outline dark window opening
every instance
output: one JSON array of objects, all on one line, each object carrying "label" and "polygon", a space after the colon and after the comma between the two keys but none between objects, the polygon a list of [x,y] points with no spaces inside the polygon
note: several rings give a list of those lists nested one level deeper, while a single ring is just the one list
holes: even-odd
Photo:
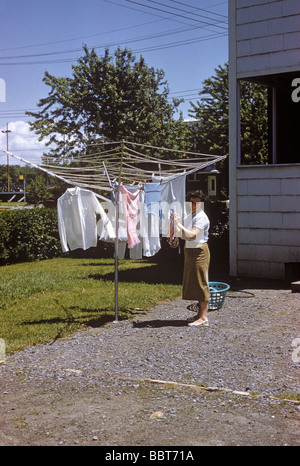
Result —
[{"label": "dark window opening", "polygon": [[270,163],[270,142],[269,138],[271,122],[269,116],[269,91],[267,87],[255,82],[249,82],[244,80],[240,82],[240,135],[241,165],[253,165],[266,164]]},{"label": "dark window opening", "polygon": [[266,164],[277,164],[300,163],[300,70],[296,72],[262,76],[240,81],[240,139],[241,165]]}]

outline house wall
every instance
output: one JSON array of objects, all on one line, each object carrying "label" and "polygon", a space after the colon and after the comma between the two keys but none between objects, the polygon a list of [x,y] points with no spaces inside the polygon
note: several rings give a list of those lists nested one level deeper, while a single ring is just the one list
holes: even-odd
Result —
[{"label": "house wall", "polygon": [[277,73],[291,71],[299,69],[300,63],[300,32],[299,28],[300,22],[300,0],[236,0],[236,45],[237,77],[242,79],[242,77]]},{"label": "house wall", "polygon": [[230,224],[230,275],[235,276],[246,276],[285,279],[285,263],[300,263],[300,163],[273,165],[249,166],[240,166],[240,125],[239,80],[245,78],[271,77],[276,80],[276,76],[283,73],[296,72],[300,74],[300,0],[229,0],[229,172]]},{"label": "house wall", "polygon": [[285,279],[285,263],[300,263],[300,164],[289,165],[249,166],[237,167],[237,230],[238,240],[237,255],[238,275]]}]

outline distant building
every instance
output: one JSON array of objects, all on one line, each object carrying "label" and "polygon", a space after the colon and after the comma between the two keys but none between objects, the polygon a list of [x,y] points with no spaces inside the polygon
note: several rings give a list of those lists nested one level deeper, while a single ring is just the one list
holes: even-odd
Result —
[{"label": "distant building", "polygon": [[[217,165],[213,164],[199,171],[194,173],[187,176],[186,185],[187,191],[198,190],[202,190],[208,195],[209,199],[214,200],[219,198],[220,192],[220,185],[217,178],[220,173],[217,169]],[[184,122],[190,126],[197,128],[197,124],[200,120],[192,119],[188,119]],[[196,143],[194,149],[196,152]]]},{"label": "distant building", "polygon": [[[300,76],[300,2],[293,0],[229,0],[229,156],[230,216],[230,272],[232,276],[248,276],[281,279],[292,278],[293,274],[299,273],[296,279],[300,278]],[[241,80],[245,80],[258,83],[268,88],[269,128],[269,164],[246,166],[241,164],[239,87]]]},{"label": "distant building", "polygon": [[203,190],[211,200],[218,199],[219,197],[219,186],[217,178],[220,173],[215,167],[214,165],[213,165],[194,173],[187,176],[187,182],[186,180],[187,187],[187,191],[198,190]]}]

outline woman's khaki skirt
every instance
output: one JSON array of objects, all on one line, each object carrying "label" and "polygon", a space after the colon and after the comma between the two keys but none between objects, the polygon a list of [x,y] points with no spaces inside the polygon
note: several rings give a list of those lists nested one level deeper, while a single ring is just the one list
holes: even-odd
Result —
[{"label": "woman's khaki skirt", "polygon": [[209,293],[208,272],[210,260],[210,252],[207,243],[205,242],[201,248],[185,248],[184,274],[183,277],[183,291],[182,298],[186,300],[209,301],[210,294]]}]

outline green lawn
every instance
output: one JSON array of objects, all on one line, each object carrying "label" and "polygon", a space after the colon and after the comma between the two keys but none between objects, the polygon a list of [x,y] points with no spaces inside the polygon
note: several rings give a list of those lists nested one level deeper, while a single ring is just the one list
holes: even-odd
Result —
[{"label": "green lawn", "polygon": [[12,207],[28,205],[26,202],[24,205],[24,201],[18,202],[8,202],[0,201],[0,207]]},{"label": "green lawn", "polygon": [[[0,336],[5,342],[7,354],[17,351],[27,346],[51,341],[65,336],[83,326],[100,326],[114,319],[114,259],[81,259],[59,258],[45,261],[18,264],[0,267],[0,313],[1,319]],[[136,308],[145,310],[156,303],[166,299],[173,299],[181,294],[181,271],[179,266],[173,263],[157,264],[145,261],[119,260],[119,319],[130,317]]]}]

